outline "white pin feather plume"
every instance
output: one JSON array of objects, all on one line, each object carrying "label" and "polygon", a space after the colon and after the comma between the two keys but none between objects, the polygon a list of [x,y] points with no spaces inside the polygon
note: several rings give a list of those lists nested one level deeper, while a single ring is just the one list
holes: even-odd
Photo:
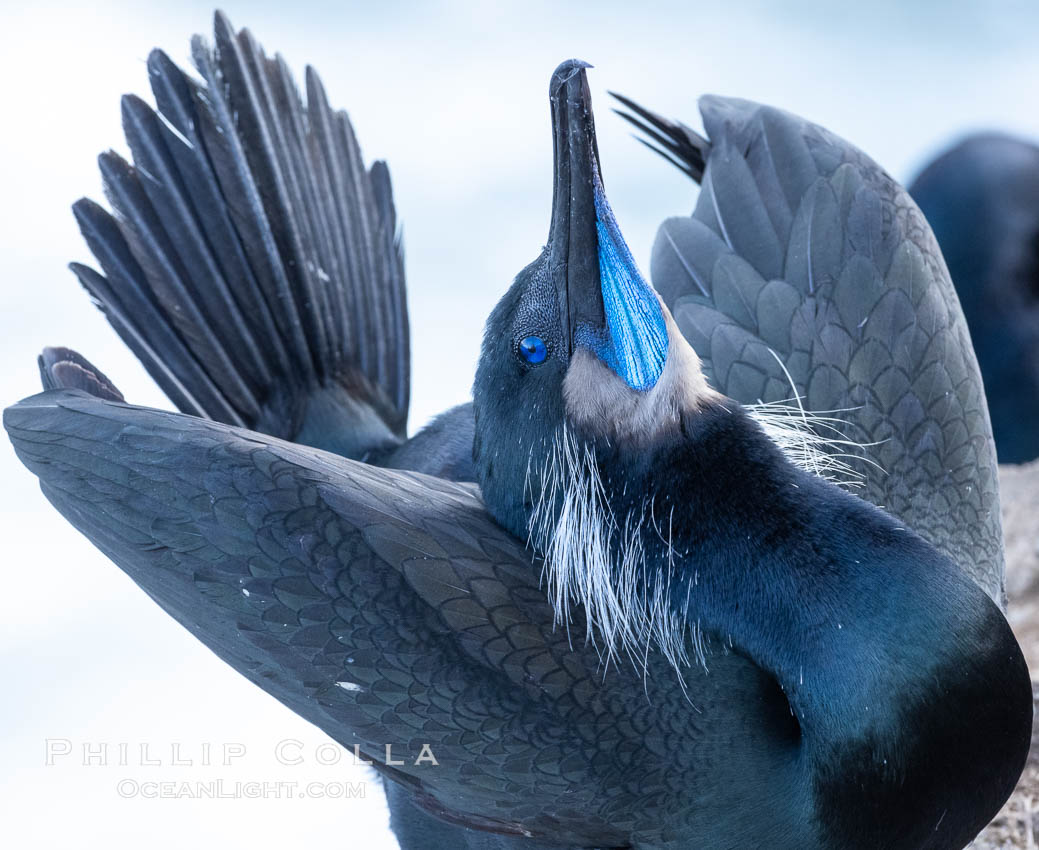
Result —
[{"label": "white pin feather plume", "polygon": [[[607,664],[617,653],[626,654],[645,670],[645,659],[653,647],[662,652],[679,674],[692,655],[706,667],[706,648],[698,623],[689,623],[672,602],[673,557],[670,516],[662,522],[650,514],[651,497],[646,499],[642,508],[618,519],[610,505],[592,445],[580,441],[565,424],[558,428],[540,469],[532,470],[528,464],[526,487],[534,507],[530,518],[528,542],[543,558],[543,576],[558,625],[570,628],[572,604],[584,607],[587,640],[598,646]],[[794,465],[848,489],[862,485],[863,477],[851,464],[853,458],[873,463],[861,450],[866,445],[851,440],[844,431],[847,424],[832,412],[808,412],[795,396],[794,405],[787,402],[760,403],[747,406],[748,413]],[[642,533],[649,523],[666,547],[669,562],[649,576]]]}]

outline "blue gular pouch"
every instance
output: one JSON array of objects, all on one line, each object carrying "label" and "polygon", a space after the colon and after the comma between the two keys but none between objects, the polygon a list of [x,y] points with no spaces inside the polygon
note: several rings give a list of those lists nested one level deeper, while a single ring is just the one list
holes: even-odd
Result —
[{"label": "blue gular pouch", "polygon": [[663,370],[668,351],[667,329],[658,297],[642,276],[620,231],[597,173],[594,195],[601,289],[607,328],[605,335],[585,329],[580,335],[587,338],[574,340],[591,350],[635,391],[645,392],[655,386]]}]

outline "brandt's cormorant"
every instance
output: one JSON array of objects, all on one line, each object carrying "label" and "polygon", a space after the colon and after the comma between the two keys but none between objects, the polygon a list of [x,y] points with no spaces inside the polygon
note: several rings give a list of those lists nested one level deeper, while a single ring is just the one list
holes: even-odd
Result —
[{"label": "brandt's cormorant", "polygon": [[1021,463],[1039,458],[1039,145],[1000,134],[977,134],[962,141],[930,163],[913,182],[908,191],[925,214],[944,255],[966,319],[984,383],[997,451],[1001,463]]},{"label": "brandt's cormorant", "polygon": [[[640,275],[604,193],[584,62],[564,62],[549,84],[556,159],[549,244],[517,277],[489,318],[471,404],[454,409],[407,441],[408,357],[402,269],[388,174],[380,163],[365,171],[347,116],[329,110],[316,75],[308,71],[305,109],[284,66],[218,15],[215,50],[193,43],[199,83],[156,52],[148,61],[160,117],[136,98],[123,101],[133,166],[109,154],[101,162],[115,217],[87,201],[75,210],[104,275],[76,265],[77,275],[183,414],[127,405],[110,381],[75,352],[48,348],[39,361],[46,391],[6,410],[5,428],[52,504],[178,621],[234,668],[344,745],[368,757],[385,778],[393,828],[403,848],[960,848],[969,841],[1007,799],[1025,760],[1032,720],[1029,672],[1000,609],[1003,570],[994,457],[977,367],[951,287],[925,221],[903,191],[861,152],[822,129],[781,111],[721,97],[701,101],[707,138],[629,103],[676,163],[703,185],[693,217],[665,221],[653,253],[654,291]],[[865,454],[842,461],[747,405],[782,401],[796,391],[811,415],[838,410]],[[818,474],[843,463],[861,486],[854,496]],[[403,765],[378,759],[389,742]]]}]

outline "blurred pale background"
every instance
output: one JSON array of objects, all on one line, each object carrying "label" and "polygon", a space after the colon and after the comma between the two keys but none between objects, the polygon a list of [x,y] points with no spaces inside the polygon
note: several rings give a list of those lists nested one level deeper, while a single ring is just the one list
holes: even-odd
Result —
[{"label": "blurred pale background", "polygon": [[[768,102],[805,115],[855,142],[903,181],[948,141],[973,129],[997,127],[1039,139],[1039,3],[999,2],[834,3],[813,0],[659,4],[640,2],[358,4],[296,0],[224,4],[235,26],[250,26],[270,52],[281,51],[299,76],[308,61],[320,70],[334,105],[349,109],[366,155],[389,159],[405,238],[413,335],[413,428],[468,395],[484,318],[515,272],[536,255],[548,231],[551,153],[547,101],[547,79],[557,62],[573,55],[591,61],[605,180],[615,210],[637,257],[645,263],[658,221],[692,208],[694,186],[631,139],[624,124],[607,111],[606,89],[615,89],[697,127],[696,96],[711,91]],[[4,440],[0,450],[3,591],[0,597],[0,661],[6,692],[0,706],[0,801],[6,847],[136,847],[143,837],[153,848],[306,846],[394,848],[377,782],[370,781],[365,799],[124,799],[116,792],[119,781],[208,782],[357,782],[369,778],[359,768],[318,764],[323,735],[234,674],[164,614],[51,510]],[[94,155],[111,146],[122,151],[118,98],[124,92],[148,93],[144,60],[153,45],[187,63],[189,35],[210,30],[210,3],[45,3],[0,9],[0,270],[0,346],[3,405],[38,390],[35,355],[45,343],[74,346],[105,370],[132,402],[168,406],[65,269],[66,261],[88,258],[67,207],[80,195],[101,196]],[[302,741],[302,765],[279,764],[274,748],[285,739]],[[46,766],[45,739],[70,740],[72,754]],[[108,766],[83,766],[83,747],[109,744]],[[241,744],[246,753],[227,768],[218,766],[223,744]],[[118,766],[118,744],[128,743],[128,766]],[[140,765],[140,743],[160,765]],[[191,765],[172,765],[174,743]],[[200,765],[206,742],[216,766]]]}]

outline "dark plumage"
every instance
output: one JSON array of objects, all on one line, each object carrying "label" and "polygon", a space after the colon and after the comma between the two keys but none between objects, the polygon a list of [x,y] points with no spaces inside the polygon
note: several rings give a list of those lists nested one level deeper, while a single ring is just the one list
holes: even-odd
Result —
[{"label": "dark plumage", "polygon": [[106,193],[116,212],[114,217],[86,198],[73,207],[82,232],[107,277],[76,263],[72,268],[123,338],[181,411],[356,456],[372,448],[399,444],[405,428],[409,394],[409,341],[402,261],[388,172],[383,162],[366,169],[347,115],[330,110],[317,74],[308,70],[305,109],[283,59],[269,59],[247,31],[235,34],[225,16],[216,15],[214,49],[196,37],[191,53],[203,83],[195,82],[158,49],[149,56],[148,68],[158,113],[134,95],[123,98],[123,121],[134,165],[109,152],[99,157]]},{"label": "dark plumage", "polygon": [[122,394],[106,376],[81,355],[71,349],[47,347],[38,357],[38,364],[42,384],[45,390],[64,388],[82,390],[97,397],[120,402],[125,400]]},{"label": "dark plumage", "polygon": [[999,461],[1019,464],[1039,457],[1039,199],[1039,147],[1027,141],[997,134],[979,134],[963,140],[930,163],[911,184],[909,191],[925,214],[940,244],[968,324],[984,382]]},{"label": "dark plumage", "polygon": [[1003,547],[996,463],[982,384],[968,331],[940,251],[924,217],[902,187],[860,151],[824,129],[775,108],[707,95],[700,103],[712,149],[693,216],[665,220],[652,247],[652,280],[702,361],[705,372],[719,391],[744,403],[789,399],[791,378],[807,410],[839,412],[853,438],[869,445],[869,462],[854,460],[866,482],[859,494],[899,518],[959,564],[996,600],[1003,600]]},{"label": "dark plumage", "polygon": [[[705,100],[706,139],[627,103],[664,133],[683,133],[671,153],[705,184],[693,218],[666,221],[654,253],[655,294],[637,270],[603,191],[584,62],[563,63],[550,82],[555,159],[552,225],[544,252],[518,275],[489,319],[471,406],[455,407],[409,441],[405,436],[407,346],[398,246],[385,232],[392,204],[383,170],[364,171],[344,117],[332,146],[325,100],[293,101],[284,70],[218,15],[215,55],[195,43],[194,57],[215,95],[154,55],[149,65],[165,121],[134,105],[127,134],[150,124],[154,132],[134,166],[105,164],[118,219],[81,204],[77,213],[107,276],[78,271],[120,332],[187,415],[129,406],[101,373],[72,351],[45,352],[40,365],[47,391],[8,408],[3,420],[18,453],[55,506],[168,612],[230,665],[341,743],[373,759],[385,778],[393,828],[405,850],[588,848],[953,848],[965,845],[1006,799],[1022,767],[1031,733],[1031,690],[1025,662],[999,609],[1003,575],[992,447],[974,355],[925,222],[897,185],[851,145],[789,114],[735,100]],[[792,464],[741,404],[786,397],[791,379],[814,411],[853,406],[842,415],[870,437],[861,499]],[[202,109],[184,128],[224,127],[189,137],[171,113]],[[388,741],[406,764],[378,763]],[[417,761],[426,744],[439,765]],[[225,103],[244,105],[236,124]]]}]

